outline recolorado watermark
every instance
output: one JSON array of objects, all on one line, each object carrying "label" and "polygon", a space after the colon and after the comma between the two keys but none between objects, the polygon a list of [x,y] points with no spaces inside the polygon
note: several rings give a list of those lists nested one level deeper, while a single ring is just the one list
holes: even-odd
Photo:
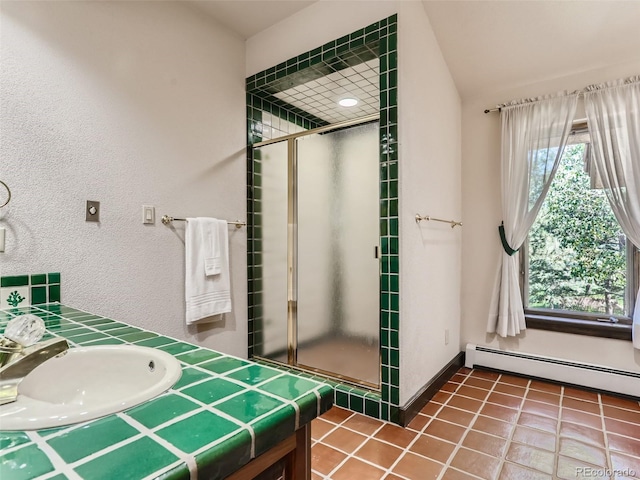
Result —
[{"label": "recolorado watermark", "polygon": [[638,478],[636,471],[630,468],[620,469],[593,468],[591,467],[576,467],[576,477],[585,478],[615,478]]}]

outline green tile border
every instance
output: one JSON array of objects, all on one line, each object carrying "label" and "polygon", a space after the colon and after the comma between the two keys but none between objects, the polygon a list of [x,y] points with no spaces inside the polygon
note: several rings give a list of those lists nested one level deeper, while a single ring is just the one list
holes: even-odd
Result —
[{"label": "green tile border", "polygon": [[[273,96],[260,92],[258,93],[247,93],[247,119],[248,143],[252,144],[269,138],[264,137],[263,132],[264,126],[261,121],[261,118],[264,113],[268,113],[288,122],[299,126],[307,130],[327,125],[327,122],[319,118],[281,100]],[[260,111],[260,119],[257,118]]]},{"label": "green tile border", "polygon": [[[335,404],[381,419],[399,423],[399,358],[400,354],[399,335],[400,328],[399,247],[399,217],[398,88],[397,15],[393,15],[256,74],[246,79],[247,95],[247,132],[248,146],[262,140],[262,111],[275,114],[268,100],[284,79],[303,82],[306,71],[313,66],[315,74],[320,74],[330,61],[342,61],[348,66],[351,51],[364,55],[367,45],[375,45],[380,63],[380,232],[381,258],[380,294],[381,386],[380,392],[369,392],[344,384],[329,381],[335,388]],[[248,277],[249,358],[253,357],[259,349],[262,337],[261,278],[261,213],[259,209],[261,170],[260,153],[253,158],[248,147],[247,178],[248,251],[247,255]]]},{"label": "green tile border", "polygon": [[55,271],[54,273],[30,274],[7,276],[0,277],[0,288],[5,289],[13,287],[27,287],[29,294],[17,305],[19,308],[26,307],[33,305],[39,305],[61,301],[61,274]]},{"label": "green tile border", "polygon": [[179,459],[171,452],[150,438],[143,437],[131,443],[120,447],[96,458],[88,462],[75,467],[74,470],[83,478],[102,479],[107,480],[115,478],[144,478],[170,465]]},{"label": "green tile border", "polygon": [[66,463],[72,463],[82,459],[112,445],[127,439],[133,437],[139,433],[139,431],[117,416],[108,416],[95,421],[85,427],[75,429],[61,435],[54,437],[47,441],[50,447],[54,449]]},{"label": "green tile border", "polygon": [[294,373],[298,376],[326,383],[333,387],[334,395],[334,405],[364,414],[381,420],[382,404],[382,397],[380,392],[371,390],[367,390],[347,383],[343,383],[337,380],[324,377],[319,375],[315,375],[307,371],[298,368],[261,359],[256,359],[257,363],[279,369],[280,370]]},{"label": "green tile border", "polygon": [[0,278],[0,287],[4,288],[5,287],[11,287],[28,286],[30,280],[28,275],[21,275],[17,276],[6,276]]}]

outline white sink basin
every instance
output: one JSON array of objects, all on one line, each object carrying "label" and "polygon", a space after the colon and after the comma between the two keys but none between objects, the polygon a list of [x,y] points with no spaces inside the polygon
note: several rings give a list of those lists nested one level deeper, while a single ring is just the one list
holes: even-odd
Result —
[{"label": "white sink basin", "polygon": [[127,409],[155,397],[170,388],[182,376],[179,362],[170,354],[151,348],[127,345],[72,348],[62,357],[49,359],[28,374],[19,385],[17,401],[0,406],[0,430],[31,430],[62,426],[90,420]]}]

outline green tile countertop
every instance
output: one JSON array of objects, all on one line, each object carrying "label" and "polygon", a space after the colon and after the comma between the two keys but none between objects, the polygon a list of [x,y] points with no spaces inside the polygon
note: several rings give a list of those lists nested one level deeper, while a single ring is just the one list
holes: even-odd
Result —
[{"label": "green tile countertop", "polygon": [[329,409],[333,401],[333,391],[329,385],[266,366],[223,354],[59,304],[44,305],[0,311],[0,333],[15,315],[31,313],[42,317],[48,327],[44,339],[64,336],[72,347],[98,345],[131,344],[156,348],[174,355],[182,363],[182,376],[174,386],[163,394],[136,407],[81,424],[36,431],[0,431],[0,478],[9,480],[36,479],[155,479],[224,478],[289,436],[298,428]]}]

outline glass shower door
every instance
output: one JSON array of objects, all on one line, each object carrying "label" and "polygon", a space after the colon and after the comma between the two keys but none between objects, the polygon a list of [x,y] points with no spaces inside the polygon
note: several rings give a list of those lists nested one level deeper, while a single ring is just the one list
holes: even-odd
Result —
[{"label": "glass shower door", "polygon": [[303,367],[309,367],[340,377],[375,386],[379,386],[379,262],[378,258],[379,226],[379,198],[378,121],[326,133],[311,134],[297,139],[297,364]]},{"label": "glass shower door", "polygon": [[286,141],[253,148],[254,163],[260,171],[255,174],[259,179],[254,186],[255,210],[255,223],[260,233],[256,235],[260,240],[260,248],[255,248],[253,263],[262,272],[254,277],[253,293],[262,297],[261,312],[255,316],[254,339],[254,347],[256,355],[285,363],[288,363],[288,323],[287,319],[288,289],[288,241],[288,172],[289,168],[288,151],[288,143]]}]

